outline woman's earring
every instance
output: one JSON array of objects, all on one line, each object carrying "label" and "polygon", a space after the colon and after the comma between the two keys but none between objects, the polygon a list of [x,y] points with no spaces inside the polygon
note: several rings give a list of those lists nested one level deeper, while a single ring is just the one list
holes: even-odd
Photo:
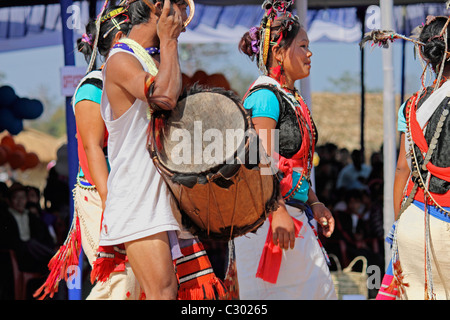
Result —
[{"label": "woman's earring", "polygon": [[285,85],[285,77],[283,64],[283,60],[279,61],[278,62],[280,69],[280,83],[282,86]]}]

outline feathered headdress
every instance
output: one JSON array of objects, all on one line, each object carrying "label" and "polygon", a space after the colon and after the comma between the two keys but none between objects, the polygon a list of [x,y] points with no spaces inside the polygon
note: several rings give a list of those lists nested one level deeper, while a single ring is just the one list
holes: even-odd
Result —
[{"label": "feathered headdress", "polygon": [[[433,22],[436,18],[435,16],[427,16],[425,24],[418,26],[412,32],[412,36],[408,37],[397,33],[391,30],[373,30],[368,33],[366,33],[359,44],[362,49],[367,42],[372,42],[372,46],[377,44],[381,47],[388,48],[390,43],[394,42],[396,40],[401,39],[414,43],[416,52],[420,52],[420,47],[426,44],[418,40],[420,34],[424,26],[428,25]],[[437,74],[435,90],[440,84],[445,63],[448,59],[446,54],[444,54],[441,63],[437,66],[440,70],[434,70]],[[447,28],[450,22],[450,17],[449,15],[445,24],[440,33],[437,37],[442,38],[445,44],[445,52],[448,53],[447,32]],[[429,65],[429,63],[425,60],[424,69],[422,75],[422,83],[424,82],[423,78]],[[450,9],[450,1],[446,1],[446,8]]]},{"label": "feathered headdress", "polygon": [[98,40],[99,36],[102,17],[104,13],[109,2],[109,0],[105,0],[105,1],[99,14],[97,17],[96,22],[96,33],[97,35],[94,40],[92,53],[90,61],[86,73],[88,73],[93,70],[92,69],[94,65],[97,56],[97,52]]}]

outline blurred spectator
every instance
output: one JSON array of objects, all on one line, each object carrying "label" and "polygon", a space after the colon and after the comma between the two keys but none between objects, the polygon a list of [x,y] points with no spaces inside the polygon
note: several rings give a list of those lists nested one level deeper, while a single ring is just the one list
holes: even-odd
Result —
[{"label": "blurred spectator", "polygon": [[0,220],[1,232],[0,233],[1,265],[0,296],[6,299],[13,299],[14,295],[14,291],[13,272],[8,250],[13,250],[16,256],[19,269],[24,272],[37,272],[43,275],[42,279],[32,281],[29,285],[28,297],[30,297],[32,292],[40,286],[45,279],[45,275],[48,271],[47,265],[51,258],[55,253],[53,241],[44,222],[39,217],[32,213],[26,208],[27,202],[27,189],[19,183],[13,183],[9,188],[8,192],[7,203],[1,207],[0,216]]},{"label": "blurred spectator", "polygon": [[342,148],[338,150],[337,155],[337,161],[339,164],[339,171],[344,167],[351,163],[351,156],[349,150],[346,148]]},{"label": "blurred spectator", "polygon": [[45,205],[44,210],[56,218],[54,228],[57,238],[58,245],[62,245],[66,237],[70,223],[70,211],[69,202],[71,193],[66,176],[59,174],[55,167],[52,167],[49,172],[46,185],[43,192]]},{"label": "blurred spectator", "polygon": [[356,189],[364,189],[366,186],[367,180],[371,172],[371,167],[363,162],[363,158],[361,150],[354,150],[351,155],[352,162],[346,166],[340,171],[336,184],[336,188],[339,189],[343,188],[347,190]]},{"label": "blurred spectator", "polygon": [[42,209],[41,204],[41,194],[39,189],[35,187],[31,186],[26,186],[27,194],[27,203],[26,207],[30,212],[34,214],[42,220],[46,225],[52,238],[55,245],[58,243],[56,234],[55,229],[58,224],[58,218],[56,215],[52,214],[47,211]]},{"label": "blurred spectator", "polygon": [[47,273],[47,263],[55,252],[54,248],[54,244],[46,226],[40,218],[29,212],[26,208],[27,199],[26,194],[26,188],[22,185],[18,183],[14,183],[9,189],[9,206],[3,217],[1,241],[0,247],[7,249],[13,249],[16,253],[20,270],[23,271]]},{"label": "blurred spectator", "polygon": [[318,146],[316,149],[320,159],[318,166],[315,169],[315,179],[316,193],[319,199],[328,205],[333,205],[336,201],[335,187],[338,174],[340,170],[340,165],[337,159],[337,146],[328,142],[325,146]]},{"label": "blurred spectator", "polygon": [[334,210],[333,214],[336,222],[335,230],[331,238],[339,243],[338,252],[335,252],[345,267],[356,256],[355,253],[356,249],[365,248],[366,246],[364,239],[367,234],[367,228],[366,224],[367,218],[362,216],[363,209],[362,194],[360,190],[355,189],[351,190],[348,190],[345,195],[345,207],[339,210]]}]

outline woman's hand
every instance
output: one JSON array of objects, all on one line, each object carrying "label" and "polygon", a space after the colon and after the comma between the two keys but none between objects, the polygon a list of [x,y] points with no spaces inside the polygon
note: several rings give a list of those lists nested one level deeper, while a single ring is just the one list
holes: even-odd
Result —
[{"label": "woman's hand", "polygon": [[330,237],[332,234],[334,230],[335,225],[335,221],[330,211],[323,203],[317,202],[310,205],[313,212],[315,220],[317,221],[322,228],[323,232],[324,237]]},{"label": "woman's hand", "polygon": [[271,226],[273,234],[273,243],[278,246],[282,249],[293,249],[295,244],[295,226],[292,218],[289,214],[284,206],[280,206],[277,211],[272,213],[272,221]]}]

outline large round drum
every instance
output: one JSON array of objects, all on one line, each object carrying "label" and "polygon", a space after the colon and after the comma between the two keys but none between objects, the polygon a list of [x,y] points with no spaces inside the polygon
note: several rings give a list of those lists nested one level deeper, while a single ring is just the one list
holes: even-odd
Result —
[{"label": "large round drum", "polygon": [[252,125],[251,116],[243,107],[234,93],[217,89],[202,89],[194,88],[181,99],[176,108],[168,114],[154,114],[151,121],[149,144],[149,150],[155,164],[167,183],[177,201],[183,217],[183,223],[193,233],[202,237],[227,240],[256,230],[264,221],[268,213],[274,210],[277,206],[278,184],[275,173]]}]

